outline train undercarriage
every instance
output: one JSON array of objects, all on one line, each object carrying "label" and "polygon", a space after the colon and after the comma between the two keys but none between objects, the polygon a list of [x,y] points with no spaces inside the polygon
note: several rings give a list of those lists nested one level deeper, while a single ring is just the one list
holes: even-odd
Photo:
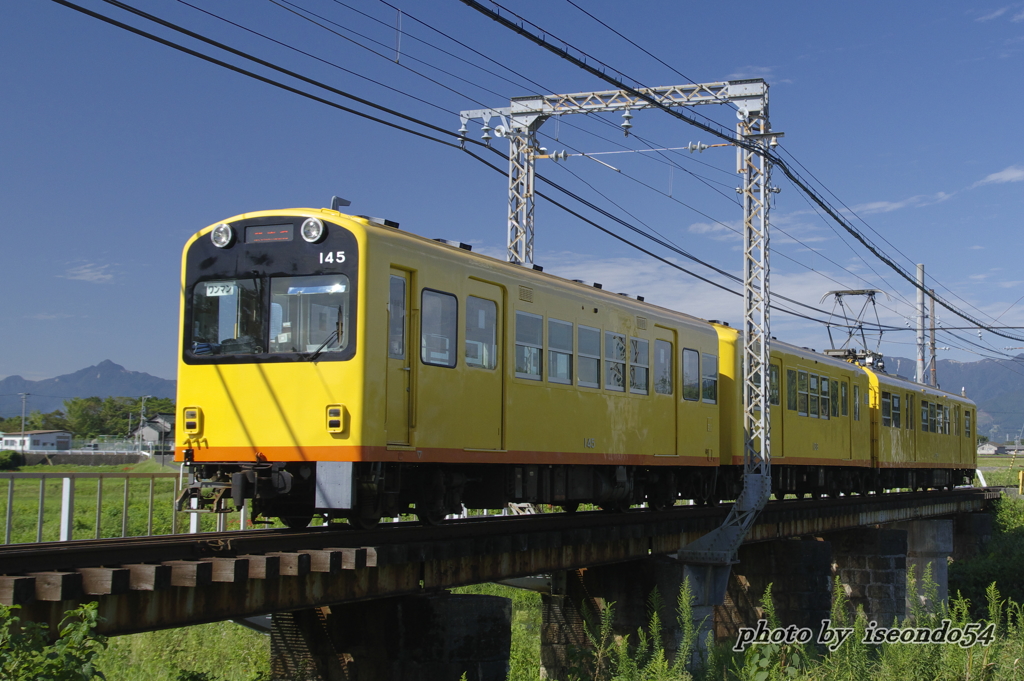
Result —
[{"label": "train undercarriage", "polygon": [[[736,498],[742,487],[742,466],[675,467],[667,466],[508,464],[433,464],[386,462],[321,462],[317,463],[195,463],[188,466],[190,481],[177,500],[177,510],[222,513],[240,510],[246,502],[253,520],[279,518],[290,527],[305,527],[314,516],[346,520],[361,528],[374,528],[382,518],[413,514],[426,524],[436,524],[466,509],[505,509],[509,503],[546,504],[573,513],[584,504],[610,511],[625,511],[639,503],[660,511],[681,501],[710,506]],[[772,466],[772,488],[775,499],[787,496],[822,498],[900,490],[949,489],[972,481],[974,470],[942,468],[874,468],[843,466],[805,466],[778,464]]]}]

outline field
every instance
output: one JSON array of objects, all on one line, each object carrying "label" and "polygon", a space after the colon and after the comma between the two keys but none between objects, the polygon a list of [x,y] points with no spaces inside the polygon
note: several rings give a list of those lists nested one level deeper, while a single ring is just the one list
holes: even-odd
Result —
[{"label": "field", "polygon": [[[125,536],[144,536],[150,532],[150,478],[129,478],[127,516],[123,512],[125,501],[125,478],[101,479],[76,479],[73,539],[106,538]],[[39,517],[40,483],[39,479],[18,479],[13,486],[11,524],[11,543],[36,542]],[[176,469],[162,466],[152,460],[136,464],[121,466],[25,466],[13,472],[32,473],[174,473]],[[170,534],[172,529],[174,478],[158,478],[153,481],[152,534]],[[43,495],[42,541],[59,540],[62,479],[45,479]],[[10,481],[0,479],[0,518],[6,518]],[[211,514],[201,514],[200,519],[202,531],[213,531],[216,526],[216,518]],[[185,513],[177,513],[177,532],[188,532],[189,516]],[[239,529],[239,513],[227,515],[227,529]],[[97,490],[102,481],[99,515],[97,514]],[[99,516],[99,531],[97,535],[97,515]]]}]

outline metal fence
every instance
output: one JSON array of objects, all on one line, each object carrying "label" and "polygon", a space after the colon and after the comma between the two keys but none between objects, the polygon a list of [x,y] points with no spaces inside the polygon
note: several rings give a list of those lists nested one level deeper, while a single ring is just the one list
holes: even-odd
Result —
[{"label": "metal fence", "polygon": [[[22,515],[36,511],[35,542],[43,542],[47,516],[47,481],[60,480],[59,541],[70,541],[75,533],[76,485],[81,480],[96,480],[93,532],[95,539],[103,538],[105,525],[108,537],[149,536],[154,535],[154,510],[165,502],[156,500],[158,480],[171,480],[171,494],[166,506],[170,509],[170,527],[159,528],[176,535],[179,531],[179,514],[172,506],[181,489],[182,481],[180,473],[83,472],[24,473],[0,472],[0,482],[7,480],[5,514],[4,544],[11,544],[15,520],[18,516],[17,506],[23,506]],[[146,531],[129,533],[130,499],[140,491],[146,492]],[[117,522],[110,533],[111,523],[103,523],[105,508],[108,512],[117,505],[104,502],[104,487],[110,490],[111,485],[103,482],[122,480],[123,484],[115,486],[120,497],[120,535],[116,531]],[[201,531],[200,514],[189,513],[188,532],[196,533]],[[215,531],[224,531],[226,527],[226,514],[217,514]],[[34,504],[29,501],[25,492],[25,486],[38,491],[38,501]],[[239,529],[246,529],[244,507],[239,514]],[[162,496],[166,493],[166,488],[158,493]],[[16,496],[16,488],[22,493]]]}]

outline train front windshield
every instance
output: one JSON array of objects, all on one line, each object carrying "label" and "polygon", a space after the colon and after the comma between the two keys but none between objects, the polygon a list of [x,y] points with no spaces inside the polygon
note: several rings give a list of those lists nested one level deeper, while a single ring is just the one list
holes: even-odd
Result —
[{"label": "train front windshield", "polygon": [[[206,281],[195,285],[192,298],[192,328],[191,349],[193,355],[236,355],[278,353],[312,355],[344,351],[349,345],[350,323],[350,280],[345,274],[241,279]],[[269,287],[269,297],[264,293]]]}]

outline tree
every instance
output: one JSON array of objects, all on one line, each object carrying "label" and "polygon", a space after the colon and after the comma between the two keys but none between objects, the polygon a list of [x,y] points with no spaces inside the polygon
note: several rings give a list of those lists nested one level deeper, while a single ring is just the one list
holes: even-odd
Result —
[{"label": "tree", "polygon": [[978,445],[983,444],[988,442],[989,440],[989,436],[985,435],[978,435],[977,439]]},{"label": "tree", "polygon": [[91,397],[87,398],[72,398],[64,401],[65,411],[68,429],[78,437],[94,437],[102,432],[102,420],[101,416],[102,400],[98,397]]}]

